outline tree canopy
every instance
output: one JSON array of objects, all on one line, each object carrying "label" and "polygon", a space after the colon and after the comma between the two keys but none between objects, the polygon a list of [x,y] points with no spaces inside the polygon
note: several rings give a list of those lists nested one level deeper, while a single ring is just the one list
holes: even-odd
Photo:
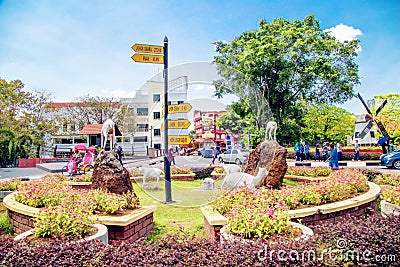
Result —
[{"label": "tree canopy", "polygon": [[43,137],[47,134],[52,134],[54,131],[54,124],[53,120],[46,118],[45,114],[49,109],[48,103],[50,98],[49,94],[40,91],[30,92],[24,91],[24,85],[20,80],[16,80],[8,82],[0,77],[0,110],[3,110],[0,114],[0,158],[2,158],[0,164],[2,167],[14,164],[16,158],[26,158],[36,153],[36,148],[44,143]]},{"label": "tree canopy", "polygon": [[[215,95],[221,97],[225,94],[233,93],[244,99],[251,107],[253,112],[256,116],[258,128],[265,128],[266,118],[273,116],[278,123],[278,132],[292,120],[296,120],[291,126],[296,127],[301,121],[301,107],[298,107],[299,101],[304,100],[311,103],[341,103],[354,97],[353,87],[359,83],[358,67],[355,61],[359,40],[354,40],[341,42],[320,28],[319,23],[313,15],[308,15],[302,20],[289,21],[279,18],[269,23],[264,20],[260,21],[258,29],[244,32],[230,42],[215,41],[217,56],[214,57],[219,73],[223,78],[215,83],[216,88]],[[294,133],[297,129],[286,129]],[[262,111],[268,113],[263,115]]]},{"label": "tree canopy", "polygon": [[400,142],[400,94],[387,94],[385,95],[378,95],[373,97],[376,103],[371,109],[373,113],[377,110],[384,100],[387,100],[387,103],[383,109],[381,110],[376,118],[383,124],[389,135],[396,145]]},{"label": "tree canopy", "polygon": [[104,97],[86,95],[76,98],[74,103],[67,107],[62,119],[66,123],[79,125],[81,129],[87,124],[102,124],[106,120],[110,118],[116,123],[121,131],[125,134],[129,134],[133,133],[135,129],[134,127],[135,117],[133,111],[128,109],[128,105],[121,105],[116,99]]}]

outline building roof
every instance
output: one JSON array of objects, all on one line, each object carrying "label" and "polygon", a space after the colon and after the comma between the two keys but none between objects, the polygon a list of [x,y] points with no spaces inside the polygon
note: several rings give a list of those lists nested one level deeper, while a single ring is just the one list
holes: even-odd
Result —
[{"label": "building roof", "polygon": [[[94,104],[87,102],[51,102],[50,105],[53,108],[58,108],[75,107],[89,107]],[[118,102],[111,102],[107,103],[110,104],[112,108],[116,108],[116,109],[120,107],[120,103]]]},{"label": "building roof", "polygon": [[[83,128],[79,133],[79,135],[96,135],[101,134],[102,124],[88,124],[83,127]],[[116,131],[115,135],[120,137],[121,133],[117,126],[115,126],[116,130]]]}]

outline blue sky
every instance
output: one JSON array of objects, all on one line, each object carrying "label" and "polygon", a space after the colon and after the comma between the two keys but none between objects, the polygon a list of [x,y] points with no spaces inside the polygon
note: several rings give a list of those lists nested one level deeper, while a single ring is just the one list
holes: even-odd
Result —
[{"label": "blue sky", "polygon": [[[361,40],[361,50],[357,59],[362,83],[354,90],[361,93],[366,100],[377,94],[400,93],[400,33],[400,2],[396,0],[375,1],[357,0],[338,1],[332,0],[283,0],[213,1],[189,0],[183,1],[155,0],[149,1],[121,0],[117,1],[73,0],[0,0],[0,77],[8,81],[18,79],[25,83],[28,90],[36,89],[51,92],[55,101],[68,101],[87,94],[104,96],[127,97],[154,74],[162,69],[162,65],[134,63],[130,57],[134,54],[130,47],[135,43],[161,44],[165,35],[169,37],[169,66],[196,61],[212,61],[215,52],[212,43],[217,40],[230,41],[244,31],[256,29],[261,18],[271,21],[278,17],[290,20],[298,19],[302,20],[307,14],[314,14],[319,21],[322,29],[336,30],[336,37],[356,37]],[[342,106],[351,112],[360,113],[364,111],[356,98]]]}]

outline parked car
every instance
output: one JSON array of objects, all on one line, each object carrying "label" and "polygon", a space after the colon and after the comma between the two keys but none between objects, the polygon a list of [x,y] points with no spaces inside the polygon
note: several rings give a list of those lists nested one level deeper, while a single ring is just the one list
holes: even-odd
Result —
[{"label": "parked car", "polygon": [[229,163],[234,163],[239,165],[243,163],[247,158],[249,154],[249,152],[248,150],[240,149],[230,149],[228,150],[227,150],[223,153],[218,155],[218,159],[220,163],[224,163],[222,162]]},{"label": "parked car", "polygon": [[385,166],[389,168],[393,168],[400,169],[400,149],[397,149],[390,153],[384,154],[380,156],[380,164],[381,166]]},{"label": "parked car", "polygon": [[213,154],[213,149],[208,149],[204,148],[200,150],[199,151],[200,155],[205,158],[212,158]]}]

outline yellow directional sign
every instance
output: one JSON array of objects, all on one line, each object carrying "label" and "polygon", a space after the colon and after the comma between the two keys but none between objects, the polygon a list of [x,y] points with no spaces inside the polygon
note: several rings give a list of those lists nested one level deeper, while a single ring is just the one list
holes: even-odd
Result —
[{"label": "yellow directional sign", "polygon": [[[187,120],[168,120],[168,128],[171,129],[186,129],[192,124]],[[163,128],[164,124],[162,122],[161,126],[161,130],[165,129]]]},{"label": "yellow directional sign", "polygon": [[148,63],[163,64],[164,62],[164,58],[162,55],[158,55],[142,54],[136,53],[131,57],[135,62]]},{"label": "yellow directional sign", "polygon": [[182,104],[178,104],[170,105],[168,107],[168,114],[182,113],[186,113],[190,111],[192,108],[192,106],[190,104],[186,103]]},{"label": "yellow directional sign", "polygon": [[168,144],[177,145],[183,144],[188,144],[192,141],[191,140],[189,136],[175,136],[172,135],[168,136]]},{"label": "yellow directional sign", "polygon": [[131,48],[136,52],[142,53],[153,54],[162,54],[164,53],[164,49],[163,46],[152,45],[142,44],[134,44]]}]

